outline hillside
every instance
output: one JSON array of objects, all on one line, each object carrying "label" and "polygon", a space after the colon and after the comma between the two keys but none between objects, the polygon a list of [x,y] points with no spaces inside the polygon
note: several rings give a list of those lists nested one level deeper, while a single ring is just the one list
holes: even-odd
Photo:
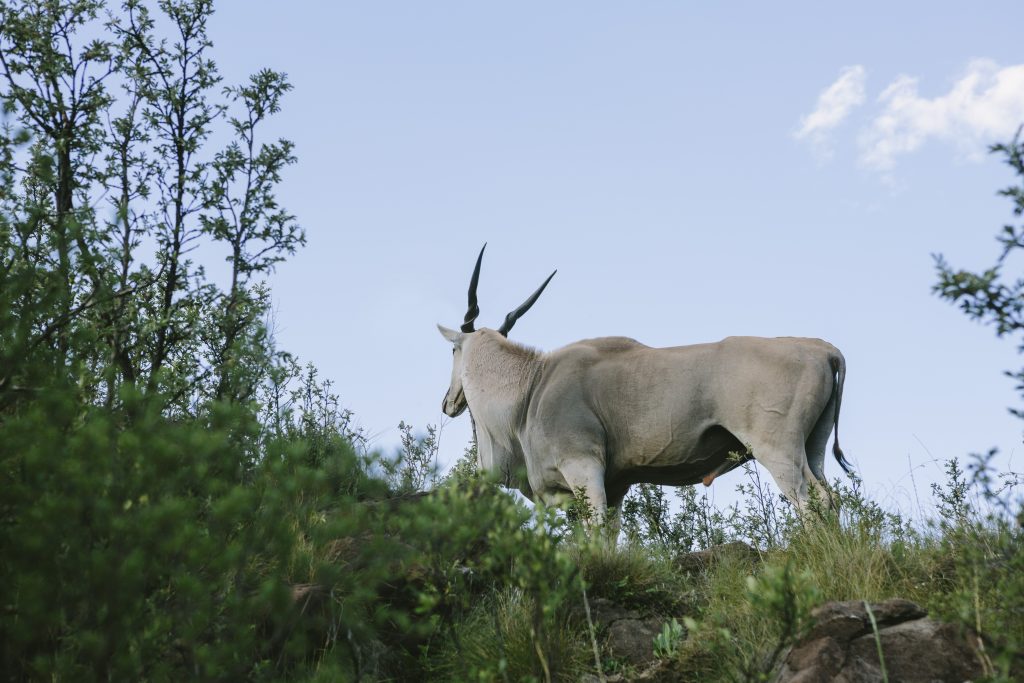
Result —
[{"label": "hillside", "polygon": [[[498,484],[516,472],[479,472],[475,441],[449,472],[436,471],[440,428],[400,425],[401,452],[383,454],[342,405],[332,380],[276,343],[273,270],[306,244],[306,232],[279,199],[279,188],[297,161],[292,142],[266,131],[292,89],[285,73],[263,68],[239,83],[225,83],[212,56],[211,1],[14,0],[0,6],[0,329],[0,678],[9,681],[673,681],[866,680],[1024,680],[1024,518],[1020,475],[991,467],[996,452],[947,461],[945,483],[932,489],[933,520],[885,508],[865,495],[857,478],[831,481],[832,509],[815,499],[799,516],[750,462],[730,473],[740,502],[718,510],[694,487],[634,486],[618,513],[600,524],[587,498],[566,488],[565,509],[526,506]],[[1004,273],[1008,254],[1024,246],[1024,232],[1011,224],[1000,233],[1002,257],[981,274],[955,269],[938,256],[935,292],[1008,337],[1024,331],[1024,282]],[[323,306],[317,315],[342,317],[357,291],[326,291],[302,293]],[[1024,147],[1019,138],[993,148],[1024,178]],[[397,385],[393,397],[395,420],[417,396]],[[1024,189],[1010,187],[1015,219],[1024,213]],[[352,329],[350,335],[385,335],[388,331]]]}]

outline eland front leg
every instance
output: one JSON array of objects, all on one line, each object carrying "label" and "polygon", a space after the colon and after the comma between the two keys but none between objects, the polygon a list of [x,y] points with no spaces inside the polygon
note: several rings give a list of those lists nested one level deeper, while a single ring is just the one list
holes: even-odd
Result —
[{"label": "eland front leg", "polygon": [[578,501],[587,506],[585,517],[589,518],[588,525],[599,526],[603,524],[607,513],[607,499],[604,481],[605,469],[603,465],[588,457],[568,461],[559,468],[566,485]]}]

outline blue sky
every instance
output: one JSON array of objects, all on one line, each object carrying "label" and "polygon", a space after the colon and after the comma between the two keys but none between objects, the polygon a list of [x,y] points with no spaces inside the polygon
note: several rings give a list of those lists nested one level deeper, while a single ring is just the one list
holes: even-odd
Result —
[{"label": "blue sky", "polygon": [[[281,345],[318,366],[382,449],[394,449],[400,419],[418,426],[441,421],[440,405],[450,374],[450,352],[433,325],[460,323],[472,261],[484,240],[489,243],[480,285],[481,324],[495,326],[555,268],[560,271],[536,306],[517,325],[511,337],[546,350],[591,336],[623,334],[657,347],[711,341],[730,335],[824,337],[845,352],[849,368],[841,425],[843,448],[882,502],[914,507],[910,467],[921,498],[940,471],[935,461],[999,446],[1005,465],[1019,459],[1023,424],[1005,412],[1018,398],[1003,371],[1020,363],[1011,341],[999,339],[929,293],[935,278],[931,253],[942,252],[957,266],[984,268],[998,253],[993,236],[1010,217],[1010,203],[995,192],[1014,181],[1007,166],[985,151],[988,143],[1008,139],[1024,118],[1024,57],[1019,40],[1020,3],[778,3],[584,2],[544,3],[303,3],[222,3],[211,28],[217,61],[228,83],[266,66],[287,72],[295,88],[266,133],[295,140],[299,164],[288,172],[279,197],[307,229],[309,247],[279,268],[272,281]],[[447,461],[459,456],[470,437],[468,415],[444,427],[442,454]],[[732,474],[711,489],[722,497],[736,482]]]}]

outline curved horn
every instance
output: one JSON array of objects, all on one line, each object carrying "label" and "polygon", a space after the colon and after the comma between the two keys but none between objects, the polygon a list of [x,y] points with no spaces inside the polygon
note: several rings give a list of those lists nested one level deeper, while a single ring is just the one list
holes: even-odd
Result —
[{"label": "curved horn", "polygon": [[529,310],[544,290],[557,271],[556,269],[529,298],[521,305],[516,309],[508,314],[498,331],[502,335],[507,337],[508,333],[512,328],[517,320]]},{"label": "curved horn", "polygon": [[482,260],[487,244],[485,243],[482,248],[477,259],[471,280],[468,295],[468,310],[460,330],[465,333],[470,333],[475,331],[474,322],[480,312],[477,300],[477,288]]}]

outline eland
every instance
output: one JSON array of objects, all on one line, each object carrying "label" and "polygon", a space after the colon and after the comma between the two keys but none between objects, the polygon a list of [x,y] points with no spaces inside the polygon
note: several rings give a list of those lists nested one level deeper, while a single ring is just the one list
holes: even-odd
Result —
[{"label": "eland", "polygon": [[820,339],[731,337],[718,342],[656,349],[626,337],[606,337],[579,341],[545,354],[507,339],[514,323],[534,305],[555,272],[495,330],[473,326],[479,312],[476,294],[485,244],[477,259],[470,282],[468,311],[459,332],[439,325],[440,333],[454,346],[451,382],[442,404],[444,413],[455,418],[468,408],[475,428],[479,465],[535,501],[557,505],[584,491],[599,518],[621,503],[631,485],[641,483],[681,486],[702,482],[708,487],[719,476],[752,458],[767,469],[784,495],[800,509],[805,509],[814,491],[829,501],[824,464],[828,438],[835,429],[834,457],[848,474],[851,468],[838,444],[838,422],[846,369],[845,359],[837,348]]}]

